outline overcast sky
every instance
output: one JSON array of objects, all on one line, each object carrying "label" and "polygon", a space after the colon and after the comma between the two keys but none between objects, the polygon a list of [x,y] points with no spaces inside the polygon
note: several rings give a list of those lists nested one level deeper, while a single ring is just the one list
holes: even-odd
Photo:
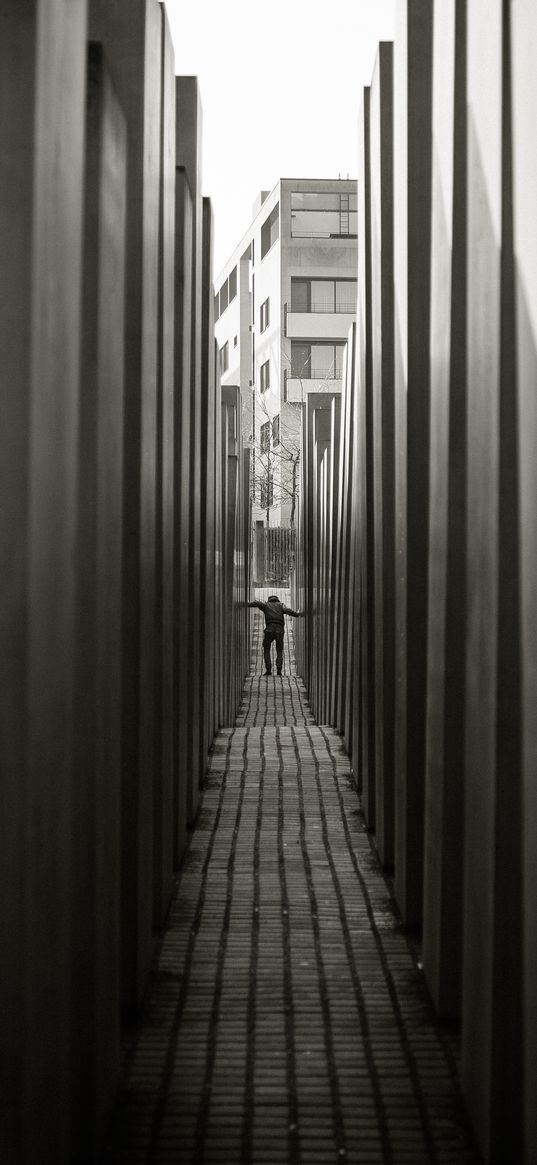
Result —
[{"label": "overcast sky", "polygon": [[270,0],[266,5],[244,0],[166,0],[174,44],[177,74],[199,76],[203,113],[203,193],[211,197],[215,219],[215,276],[250,225],[252,205],[259,190],[272,188],[280,177],[357,177],[357,119],[363,85],[369,83],[379,39],[394,39],[394,0],[323,0]]}]

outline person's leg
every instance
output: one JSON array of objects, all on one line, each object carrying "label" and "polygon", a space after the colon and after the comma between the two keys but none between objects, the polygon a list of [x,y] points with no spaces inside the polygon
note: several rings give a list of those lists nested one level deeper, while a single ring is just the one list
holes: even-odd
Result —
[{"label": "person's leg", "polygon": [[273,637],[273,633],[269,629],[265,629],[264,635],[263,646],[264,657],[266,672],[267,674],[271,674],[271,646]]},{"label": "person's leg", "polygon": [[284,630],[276,632],[275,639],[276,637],[276,654],[277,674],[281,675],[282,671],[283,658],[284,636]]}]

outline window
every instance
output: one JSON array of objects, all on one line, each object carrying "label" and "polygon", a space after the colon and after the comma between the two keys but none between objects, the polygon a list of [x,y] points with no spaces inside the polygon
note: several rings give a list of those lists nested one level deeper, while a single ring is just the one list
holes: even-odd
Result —
[{"label": "window", "polygon": [[274,495],[273,484],[273,474],[271,471],[267,471],[261,482],[260,489],[260,504],[263,509],[269,509],[273,504]]},{"label": "window", "polygon": [[344,280],[291,278],[291,312],[313,313],[318,312],[355,314],[356,310],[357,288],[357,281],[352,279]]},{"label": "window", "polygon": [[261,306],[260,309],[260,331],[263,332],[269,325],[270,319],[269,298],[267,298]]},{"label": "window", "polygon": [[279,237],[279,204],[276,204],[271,213],[262,225],[261,232],[261,258],[262,260]]},{"label": "window", "polygon": [[357,231],[356,195],[347,192],[341,193],[317,192],[291,192],[291,237],[313,238],[356,237]]},{"label": "window", "polygon": [[220,317],[237,295],[237,267],[234,267],[229,276],[224,282],[221,287],[215,298],[215,320]]},{"label": "window", "polygon": [[270,450],[270,436],[271,424],[269,420],[261,425],[260,432],[260,449],[261,453],[268,453]]},{"label": "window", "polygon": [[272,438],[273,446],[276,446],[280,444],[280,418],[279,414],[273,418],[272,425]]},{"label": "window", "polygon": [[229,366],[229,345],[227,341],[220,350],[219,354],[220,362],[220,371],[222,375],[228,370]]},{"label": "window", "polygon": [[345,347],[345,343],[332,343],[326,342],[312,343],[292,342],[291,349],[291,377],[301,379],[330,380],[342,378],[343,362]]},{"label": "window", "polygon": [[260,368],[260,389],[263,393],[267,391],[270,387],[270,361],[268,360],[262,364]]}]

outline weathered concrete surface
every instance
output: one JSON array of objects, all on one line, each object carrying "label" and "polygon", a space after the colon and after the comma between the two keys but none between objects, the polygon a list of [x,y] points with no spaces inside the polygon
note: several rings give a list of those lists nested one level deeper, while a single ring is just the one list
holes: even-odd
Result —
[{"label": "weathered concrete surface", "polygon": [[364,87],[359,122],[358,232],[361,242],[358,252],[358,308],[360,333],[357,399],[359,446],[357,461],[359,509],[356,514],[358,529],[360,568],[360,612],[359,682],[356,677],[354,687],[359,696],[359,729],[357,758],[364,811],[370,829],[374,831],[376,822],[375,698],[375,603],[373,505],[374,497],[372,431],[373,417],[372,384],[371,289],[371,226],[370,193],[371,157],[370,148],[370,87]]},{"label": "weathered concrete surface", "polygon": [[202,208],[202,270],[201,401],[200,528],[200,618],[198,651],[204,661],[200,700],[199,768],[203,774],[215,727],[213,712],[213,696],[214,677],[210,664],[215,648],[212,602],[214,594],[215,530],[215,499],[214,495],[217,394],[214,325],[214,289],[212,276],[214,224],[210,200],[204,197]]},{"label": "weathered concrete surface", "polygon": [[398,0],[394,58],[394,186],[396,193],[394,227],[395,349],[396,613],[396,775],[395,798],[395,892],[405,922],[412,927],[422,922],[427,612],[429,453],[429,332],[432,32],[432,8],[428,0]]},{"label": "weathered concrete surface", "polygon": [[153,788],[155,749],[155,591],[157,478],[156,461],[159,289],[159,234],[162,16],[158,0],[90,0],[90,36],[103,44],[117,93],[126,117],[128,140],[127,281],[125,336],[125,377],[124,499],[125,507],[123,581],[123,670],[122,815],[124,840],[122,863],[122,967],[124,1007],[131,1008],[140,1002],[152,951],[153,887]]},{"label": "weathered concrete surface", "polygon": [[87,98],[78,503],[75,719],[73,847],[72,1030],[71,1062],[73,1086],[71,1106],[72,1154],[77,1161],[94,1160],[102,1142],[116,1088],[119,1065],[120,970],[121,766],[122,487],[126,182],[126,124],[106,69],[101,46],[92,44],[88,61]]},{"label": "weathered concrete surface", "polygon": [[516,267],[516,358],[519,393],[518,404],[518,432],[520,463],[520,542],[523,748],[522,897],[524,906],[523,985],[524,1083],[524,1161],[537,1160],[537,980],[535,972],[537,965],[537,883],[535,875],[537,864],[537,645],[537,529],[535,502],[537,495],[537,399],[535,388],[537,381],[537,235],[535,231],[535,207],[537,203],[537,171],[535,147],[535,129],[537,114],[537,71],[535,67],[535,46],[537,35],[537,10],[531,0],[521,0],[511,6],[512,35],[514,238]]},{"label": "weathered concrete surface", "polygon": [[161,95],[161,145],[159,211],[158,367],[157,396],[157,468],[155,651],[156,656],[155,703],[154,851],[153,920],[156,926],[162,925],[168,908],[173,884],[174,858],[174,719],[178,714],[175,700],[174,649],[175,558],[174,427],[175,402],[174,359],[175,293],[175,156],[176,136],[175,113],[175,69],[173,48],[166,12],[162,5]]},{"label": "weathered concrete surface", "polygon": [[174,511],[175,515],[174,548],[175,561],[174,656],[175,698],[176,717],[174,728],[174,863],[177,868],[186,844],[188,767],[182,727],[186,722],[188,678],[188,636],[185,624],[185,612],[188,603],[190,550],[189,521],[191,372],[191,355],[192,309],[191,300],[193,245],[192,199],[184,167],[177,167],[175,182],[175,288],[176,322],[174,347],[175,383],[174,436]]},{"label": "weathered concrete surface", "polygon": [[430,512],[427,705],[423,963],[434,1002],[441,1016],[461,1015],[461,955],[464,805],[464,722],[466,618],[465,600],[466,570],[466,276],[466,31],[464,14],[455,0],[451,0],[435,13],[434,48],[431,319],[431,409]]},{"label": "weathered concrete surface", "polygon": [[494,1161],[522,1159],[522,944],[520,651],[517,402],[515,344],[509,18],[505,5],[476,0],[468,10],[468,506],[465,892],[464,899],[463,996],[463,1077],[469,1105],[485,1158]]},{"label": "weathered concrete surface", "polygon": [[0,1156],[6,1161],[63,1160],[68,1154],[71,921],[73,681],[77,454],[82,233],[86,3],[57,0],[53,5],[6,3],[0,14],[0,67],[2,78],[0,133],[3,175],[0,198],[0,281],[3,414],[0,439],[1,635],[1,835],[0,843],[2,956],[0,962],[2,1120],[0,1124]]},{"label": "weathered concrete surface", "polygon": [[184,166],[192,200],[193,252],[191,303],[190,443],[189,516],[189,594],[188,661],[183,678],[187,689],[187,814],[189,823],[194,820],[199,802],[199,790],[202,774],[200,770],[201,706],[201,678],[199,644],[201,616],[200,599],[201,556],[200,530],[201,508],[201,403],[203,387],[201,378],[202,358],[202,240],[203,236],[201,170],[202,113],[198,83],[196,77],[176,77],[176,166]]},{"label": "weathered concrete surface", "polygon": [[373,527],[371,553],[373,557],[375,682],[374,686],[375,784],[375,840],[381,861],[388,867],[393,866],[394,857],[395,737],[395,654],[394,399],[393,204],[393,44],[380,43],[370,91],[370,222],[371,244],[371,412],[370,440],[372,455]]}]

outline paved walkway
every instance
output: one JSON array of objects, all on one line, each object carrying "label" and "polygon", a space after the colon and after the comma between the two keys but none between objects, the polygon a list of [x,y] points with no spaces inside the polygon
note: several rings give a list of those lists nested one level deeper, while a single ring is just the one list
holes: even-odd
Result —
[{"label": "paved walkway", "polygon": [[256,621],[252,672],[236,727],[223,730],[215,742],[201,812],[183,868],[148,995],[144,1019],[127,1051],[125,1075],[106,1161],[128,1165],[153,1162],[277,1165],[288,1162],[308,1165],[443,1162],[461,1165],[478,1161],[468,1133],[457,1081],[457,1049],[448,1032],[435,1021],[420,972],[393,910],[388,888],[369,843],[340,736],[315,724],[294,667],[293,620],[287,619],[284,677],[261,677],[262,615]]}]

